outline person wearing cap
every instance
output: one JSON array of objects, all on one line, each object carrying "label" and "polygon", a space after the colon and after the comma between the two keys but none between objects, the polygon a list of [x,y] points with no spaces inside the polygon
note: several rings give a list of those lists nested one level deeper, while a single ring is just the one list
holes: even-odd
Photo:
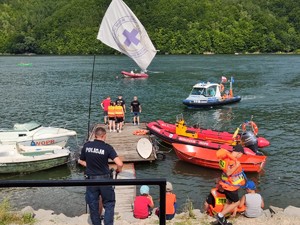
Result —
[{"label": "person wearing cap", "polygon": [[[166,220],[170,220],[174,218],[176,211],[177,207],[176,198],[176,194],[173,193],[173,190],[172,183],[168,182],[166,184]],[[155,212],[156,215],[159,216],[159,207],[158,207]]]},{"label": "person wearing cap", "polygon": [[221,176],[220,184],[224,190],[224,193],[226,197],[226,203],[222,211],[217,214],[217,220],[221,225],[225,225],[229,224],[226,219],[224,215],[234,211],[235,208],[239,206],[240,202],[239,196],[238,194],[238,190],[241,186],[245,185],[245,176],[242,168],[240,162],[237,160],[245,153],[243,147],[240,145],[236,145],[231,153],[224,149],[219,149],[216,153],[219,160],[219,167],[223,172]]},{"label": "person wearing cap", "polygon": [[247,217],[252,218],[260,217],[258,216],[262,215],[264,206],[264,201],[262,197],[259,193],[256,193],[256,187],[255,183],[251,180],[248,180],[245,186],[247,194],[243,195],[240,202],[240,207],[244,206],[245,204],[246,208],[244,215]]},{"label": "person wearing cap", "polygon": [[152,213],[152,209],[154,208],[154,205],[152,197],[149,193],[150,190],[148,185],[142,185],[140,189],[140,193],[141,195],[136,197],[134,201],[133,212],[133,216],[138,219],[145,219],[149,217]]}]

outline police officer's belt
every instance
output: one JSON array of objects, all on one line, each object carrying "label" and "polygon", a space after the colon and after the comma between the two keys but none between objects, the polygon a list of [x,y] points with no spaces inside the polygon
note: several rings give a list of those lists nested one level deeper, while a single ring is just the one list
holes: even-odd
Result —
[{"label": "police officer's belt", "polygon": [[87,175],[85,176],[87,180],[88,179],[97,179],[106,178],[110,178],[110,174],[104,174],[102,175]]}]

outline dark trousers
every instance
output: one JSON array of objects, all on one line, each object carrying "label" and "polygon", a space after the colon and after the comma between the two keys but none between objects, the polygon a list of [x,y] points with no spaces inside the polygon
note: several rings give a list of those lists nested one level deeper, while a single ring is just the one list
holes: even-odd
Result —
[{"label": "dark trousers", "polygon": [[90,215],[93,225],[99,225],[101,224],[99,211],[99,196],[103,197],[102,198],[103,206],[105,210],[104,219],[104,224],[107,225],[113,225],[114,221],[115,196],[115,194],[114,190],[112,186],[103,186],[99,187],[89,186],[86,189],[86,201],[89,206],[90,211]]}]

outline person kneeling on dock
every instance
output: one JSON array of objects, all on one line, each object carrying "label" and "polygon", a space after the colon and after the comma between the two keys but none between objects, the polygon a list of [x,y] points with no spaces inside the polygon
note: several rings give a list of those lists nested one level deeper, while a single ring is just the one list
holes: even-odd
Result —
[{"label": "person kneeling on dock", "polygon": [[[85,143],[81,151],[80,159],[78,161],[79,164],[86,167],[86,179],[100,180],[104,180],[111,179],[109,167],[108,162],[109,159],[113,160],[117,166],[117,173],[121,172],[123,165],[123,163],[112,146],[104,142],[106,138],[106,131],[103,127],[98,127],[95,131],[95,140]],[[114,221],[115,195],[114,189],[110,184],[105,186],[86,186],[86,201],[89,206],[90,211],[90,215],[93,225],[101,225],[101,222],[99,210],[99,198],[101,195],[102,202],[105,210],[104,219],[104,225],[113,225]]]},{"label": "person kneeling on dock", "polygon": [[149,217],[152,213],[152,209],[154,208],[154,205],[152,197],[149,193],[150,188],[146,185],[142,185],[140,189],[140,193],[141,195],[136,197],[134,201],[133,212],[133,216],[138,219],[145,219]]}]

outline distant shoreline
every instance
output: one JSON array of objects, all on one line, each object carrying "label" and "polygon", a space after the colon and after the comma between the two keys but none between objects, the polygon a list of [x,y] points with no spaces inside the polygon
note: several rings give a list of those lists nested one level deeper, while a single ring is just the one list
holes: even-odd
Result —
[{"label": "distant shoreline", "polygon": [[[185,55],[189,56],[194,55],[194,56],[209,55],[300,55],[300,51],[298,52],[287,52],[289,53],[283,52],[266,53],[256,52],[251,53],[247,52],[243,53],[244,52],[239,52],[223,54],[219,54],[212,52],[204,52],[201,54],[172,54],[168,53],[162,54],[157,54],[158,56],[161,55],[170,55],[168,56]],[[84,54],[80,55],[76,54],[70,54],[62,55],[64,54],[59,55],[51,54],[44,54],[28,53],[18,54],[4,53],[0,53],[0,56],[92,56],[95,54]],[[96,54],[96,56],[123,56],[123,54]]]}]

